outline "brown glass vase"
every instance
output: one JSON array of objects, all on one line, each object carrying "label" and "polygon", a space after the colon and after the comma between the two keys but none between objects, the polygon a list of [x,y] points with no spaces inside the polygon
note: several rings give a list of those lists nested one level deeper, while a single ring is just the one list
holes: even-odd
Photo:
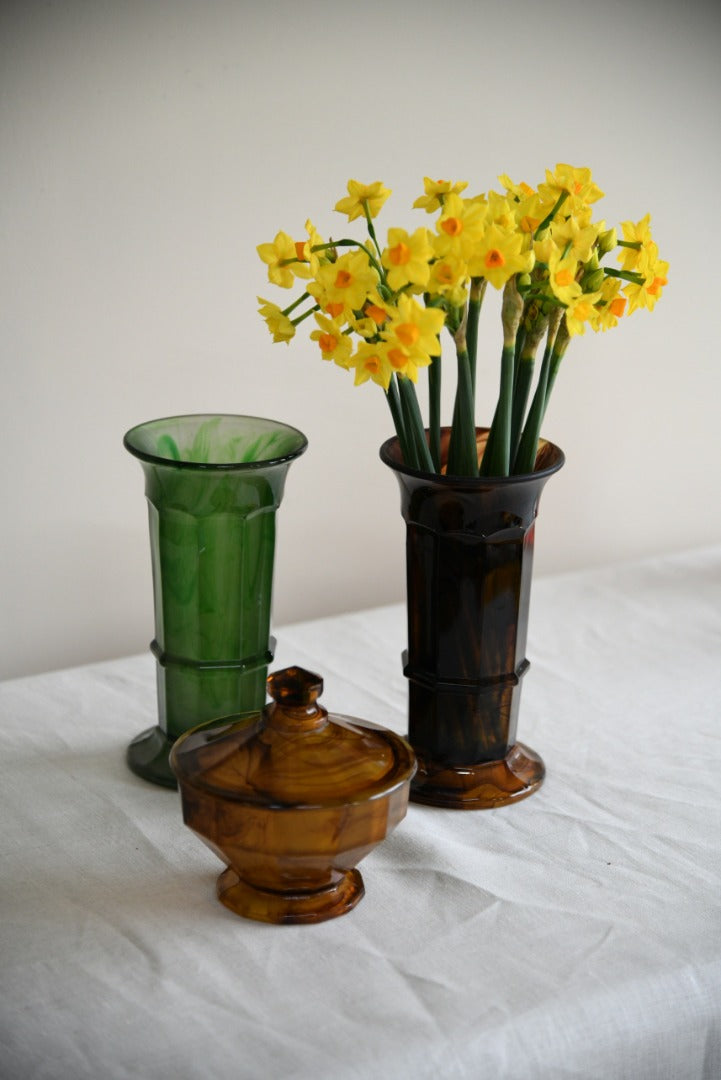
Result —
[{"label": "brown glass vase", "polygon": [[[561,449],[542,439],[534,473],[503,478],[463,478],[422,473],[404,465],[396,437],[382,444],[379,456],[395,473],[401,491],[401,511],[406,523],[408,650],[403,654],[404,672],[409,681],[409,740],[418,758],[418,770],[411,787],[411,801],[458,809],[481,809],[505,805],[527,797],[541,785],[546,771],[540,756],[516,739],[522,680],[530,665],[525,657],[532,573],[535,521],[543,485],[565,462]],[[447,447],[450,430],[442,429],[442,449]],[[479,447],[483,443],[487,429],[478,429]]]}]

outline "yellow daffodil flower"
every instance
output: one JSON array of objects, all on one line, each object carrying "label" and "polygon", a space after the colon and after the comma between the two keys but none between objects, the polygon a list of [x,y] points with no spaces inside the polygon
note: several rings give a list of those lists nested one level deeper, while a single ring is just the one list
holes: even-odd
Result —
[{"label": "yellow daffodil flower", "polygon": [[409,379],[413,384],[417,382],[419,368],[427,367],[431,362],[430,355],[412,347],[404,347],[397,343],[388,342],[387,355],[393,373]]},{"label": "yellow daffodil flower", "polygon": [[513,229],[516,223],[516,219],[514,209],[514,205],[509,201],[507,197],[493,191],[489,191],[487,199],[488,212],[487,215],[487,221],[505,229]]},{"label": "yellow daffodil flower", "polygon": [[620,295],[621,282],[618,278],[606,277],[603,282],[600,292],[600,297],[594,307],[594,312],[589,320],[594,331],[605,331],[616,326],[619,318],[623,316],[627,305],[627,299]]},{"label": "yellow daffodil flower", "polygon": [[392,305],[387,304],[376,292],[369,295],[363,310],[365,316],[371,318],[375,324],[379,329],[391,316],[393,310]]},{"label": "yellow daffodil flower", "polygon": [[533,241],[533,249],[536,263],[548,265],[551,259],[555,255],[560,258],[563,251],[559,249],[554,240],[550,229],[545,229],[541,238]]},{"label": "yellow daffodil flower", "polygon": [[310,265],[310,258],[309,245],[307,241],[302,240],[295,242],[296,261],[290,264],[289,268],[297,279],[308,279],[312,277],[312,271]]},{"label": "yellow daffodil flower", "polygon": [[517,184],[513,182],[507,174],[500,174],[498,179],[508,193],[514,196],[517,201],[522,201],[536,194],[534,189],[524,182]]},{"label": "yellow daffodil flower", "polygon": [[525,273],[531,270],[535,261],[534,251],[527,246],[527,239],[521,232],[502,229],[493,223],[484,231],[482,239],[474,248],[473,253],[469,260],[469,270],[471,277],[484,277],[495,289],[502,289],[511,277],[518,273]]},{"label": "yellow daffodil flower", "polygon": [[641,274],[645,277],[642,284],[629,283],[624,286],[623,291],[629,302],[629,315],[641,308],[645,308],[651,311],[662,294],[663,288],[667,283],[669,267],[668,261],[658,259],[658,252],[657,245],[652,242],[640,252],[641,258],[634,271]]},{"label": "yellow daffodil flower", "polygon": [[372,344],[364,342],[360,344],[357,350],[351,359],[350,366],[355,369],[354,385],[360,385],[370,380],[388,390],[393,373],[393,370],[387,356],[388,348],[386,344],[382,342]]},{"label": "yellow daffodil flower", "polygon": [[578,268],[578,262],[572,252],[564,257],[559,249],[555,248],[551,253],[548,262],[548,282],[554,295],[563,305],[570,305],[582,292],[581,286],[576,279]]},{"label": "yellow daffodil flower", "polygon": [[623,240],[629,243],[640,244],[639,249],[623,247],[620,249],[619,256],[622,269],[626,271],[632,271],[636,270],[641,260],[643,251],[648,252],[653,244],[650,226],[650,214],[646,214],[639,222],[635,223],[628,221],[622,222]]},{"label": "yellow daffodil flower", "polygon": [[581,294],[570,301],[565,312],[565,319],[569,335],[573,336],[584,335],[587,322],[590,324],[595,314],[595,306],[601,296],[600,292]]},{"label": "yellow daffodil flower", "polygon": [[313,252],[312,248],[323,244],[324,240],[318,232],[310,219],[305,222],[305,228],[308,235],[308,240],[304,246],[304,257],[308,261],[310,269],[310,276],[315,276],[324,253],[320,252]]},{"label": "yellow daffodil flower", "polygon": [[350,336],[343,333],[341,325],[335,320],[327,318],[317,312],[314,316],[319,328],[311,332],[310,337],[317,342],[324,360],[332,360],[339,366],[347,370],[353,346]]},{"label": "yellow daffodil flower", "polygon": [[453,306],[462,307],[468,297],[468,285],[469,277],[467,263],[461,258],[449,254],[431,263],[429,282],[427,286],[428,293],[432,296],[440,296]]},{"label": "yellow daffodil flower", "polygon": [[539,196],[535,193],[527,199],[521,200],[515,205],[514,214],[517,226],[521,231],[532,237],[545,216],[541,209],[541,201]]},{"label": "yellow daffodil flower", "polygon": [[438,337],[445,322],[445,313],[437,308],[427,308],[419,304],[413,297],[404,294],[399,297],[396,311],[386,328],[382,332],[382,336],[391,347],[396,346],[412,355],[423,354],[427,357],[440,355],[441,349]]},{"label": "yellow daffodil flower", "polygon": [[298,257],[295,242],[286,232],[279,231],[272,243],[265,243],[258,246],[256,250],[262,261],[268,265],[268,278],[271,283],[288,289],[293,286],[295,279],[291,264],[295,263]]},{"label": "yellow daffodil flower", "polygon": [[565,193],[582,204],[591,204],[601,198],[604,194],[592,180],[591,170],[587,168],[579,168],[566,164],[558,163],[555,172],[546,169],[546,184],[540,184],[538,188],[539,194],[551,204],[555,203],[561,193]]},{"label": "yellow daffodil flower", "polygon": [[349,195],[338,201],[335,206],[336,211],[346,214],[350,222],[359,217],[365,217],[365,206],[367,205],[369,214],[372,219],[376,216],[391,193],[391,190],[385,188],[380,180],[368,185],[349,179],[347,186]]},{"label": "yellow daffodil flower", "polygon": [[417,286],[421,291],[427,285],[430,274],[429,262],[433,255],[433,249],[430,242],[428,230],[420,227],[411,236],[404,229],[392,228],[388,232],[388,245],[382,253],[382,263],[387,271],[387,280],[391,289],[398,291],[407,285]]},{"label": "yellow daffodil flower", "polygon": [[425,209],[427,213],[432,213],[442,205],[446,196],[450,194],[458,194],[467,188],[468,184],[462,181],[456,182],[445,180],[439,180],[435,181],[428,177],[424,177],[424,190],[425,194],[414,201],[413,208]]},{"label": "yellow daffodil flower", "polygon": [[369,294],[376,291],[378,283],[378,275],[370,263],[366,250],[362,249],[341,255],[335,262],[320,265],[317,271],[315,282],[308,285],[308,291],[317,298],[324,309],[328,303],[342,303],[346,311],[361,310]]},{"label": "yellow daffodil flower", "polygon": [[354,317],[350,320],[349,325],[353,331],[361,337],[368,341],[375,339],[378,334],[378,327],[374,320],[369,316],[365,317],[359,318]]},{"label": "yellow daffodil flower", "polygon": [[451,193],[445,199],[442,212],[436,223],[437,235],[433,237],[433,244],[436,254],[441,257],[451,255],[468,259],[476,244],[480,242],[485,231],[488,209],[487,204],[471,200],[464,200],[459,195]]},{"label": "yellow daffodil flower", "polygon": [[282,342],[288,343],[295,335],[295,327],[289,317],[276,305],[259,296],[257,298],[261,306],[257,309],[265,321],[275,343]]},{"label": "yellow daffodil flower", "polygon": [[[346,305],[342,300],[333,300],[327,294],[324,286],[317,276],[316,279],[309,282],[306,287],[309,295],[313,297],[317,303],[321,311],[332,318],[340,318],[340,316],[345,316],[346,320],[351,318],[353,313],[351,308]],[[324,269],[322,265],[320,269]]]},{"label": "yellow daffodil flower", "polygon": [[561,251],[566,251],[569,256],[573,256],[580,263],[588,262],[599,235],[605,228],[605,222],[601,221],[595,224],[583,224],[583,218],[573,214],[566,217],[562,216],[551,223],[550,230],[554,242]]}]

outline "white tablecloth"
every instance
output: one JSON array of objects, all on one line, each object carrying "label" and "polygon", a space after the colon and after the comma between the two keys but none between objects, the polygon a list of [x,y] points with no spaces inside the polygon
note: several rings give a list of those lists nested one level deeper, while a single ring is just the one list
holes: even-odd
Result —
[{"label": "white tablecloth", "polygon": [[[414,1078],[672,1080],[721,1077],[721,546],[617,568],[535,580],[519,736],[544,756],[548,778],[538,794],[515,806],[484,812],[457,812],[414,806],[394,834],[361,864],[367,895],[350,915],[315,926],[277,927],[241,920],[216,902],[213,886],[222,865],[182,823],[178,795],[136,779],[123,763],[127,741],[155,720],[154,662],[151,654],[3,683],[0,687],[0,1076],[5,1080],[243,1080],[247,1078]],[[325,707],[405,730],[406,688],[399,657],[406,640],[404,607],[395,606],[278,629],[276,668],[297,662],[325,676]]]}]

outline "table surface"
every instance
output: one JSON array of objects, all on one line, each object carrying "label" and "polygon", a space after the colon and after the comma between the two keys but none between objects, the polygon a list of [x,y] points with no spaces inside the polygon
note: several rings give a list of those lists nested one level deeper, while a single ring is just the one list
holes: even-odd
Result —
[{"label": "table surface", "polygon": [[[622,566],[536,579],[534,583],[519,737],[544,756],[548,778],[537,794],[513,807],[464,813],[412,805],[393,835],[362,862],[367,895],[350,915],[315,926],[274,927],[237,918],[216,901],[214,887],[221,863],[182,822],[178,794],[141,782],[126,769],[123,753],[130,738],[155,721],[155,664],[150,654],[0,684],[0,989],[0,1076],[5,1080],[127,1080],[287,1078],[568,1078],[720,1078],[721,1072],[721,546]],[[405,731],[406,689],[399,656],[405,644],[405,607],[394,606],[279,628],[275,669],[295,662],[323,674],[325,707]]]}]

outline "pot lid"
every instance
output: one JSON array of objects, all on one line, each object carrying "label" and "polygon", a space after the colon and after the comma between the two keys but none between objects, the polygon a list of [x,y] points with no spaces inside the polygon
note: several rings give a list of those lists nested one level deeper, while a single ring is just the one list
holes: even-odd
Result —
[{"label": "pot lid", "polygon": [[170,761],[181,785],[195,788],[231,800],[277,808],[322,806],[366,801],[410,780],[417,769],[413,752],[406,740],[387,729],[363,720],[328,713],[317,701],[323,690],[322,677],[298,667],[291,667],[271,675],[266,682],[273,701],[261,711],[209,722],[181,737],[174,747]]}]

